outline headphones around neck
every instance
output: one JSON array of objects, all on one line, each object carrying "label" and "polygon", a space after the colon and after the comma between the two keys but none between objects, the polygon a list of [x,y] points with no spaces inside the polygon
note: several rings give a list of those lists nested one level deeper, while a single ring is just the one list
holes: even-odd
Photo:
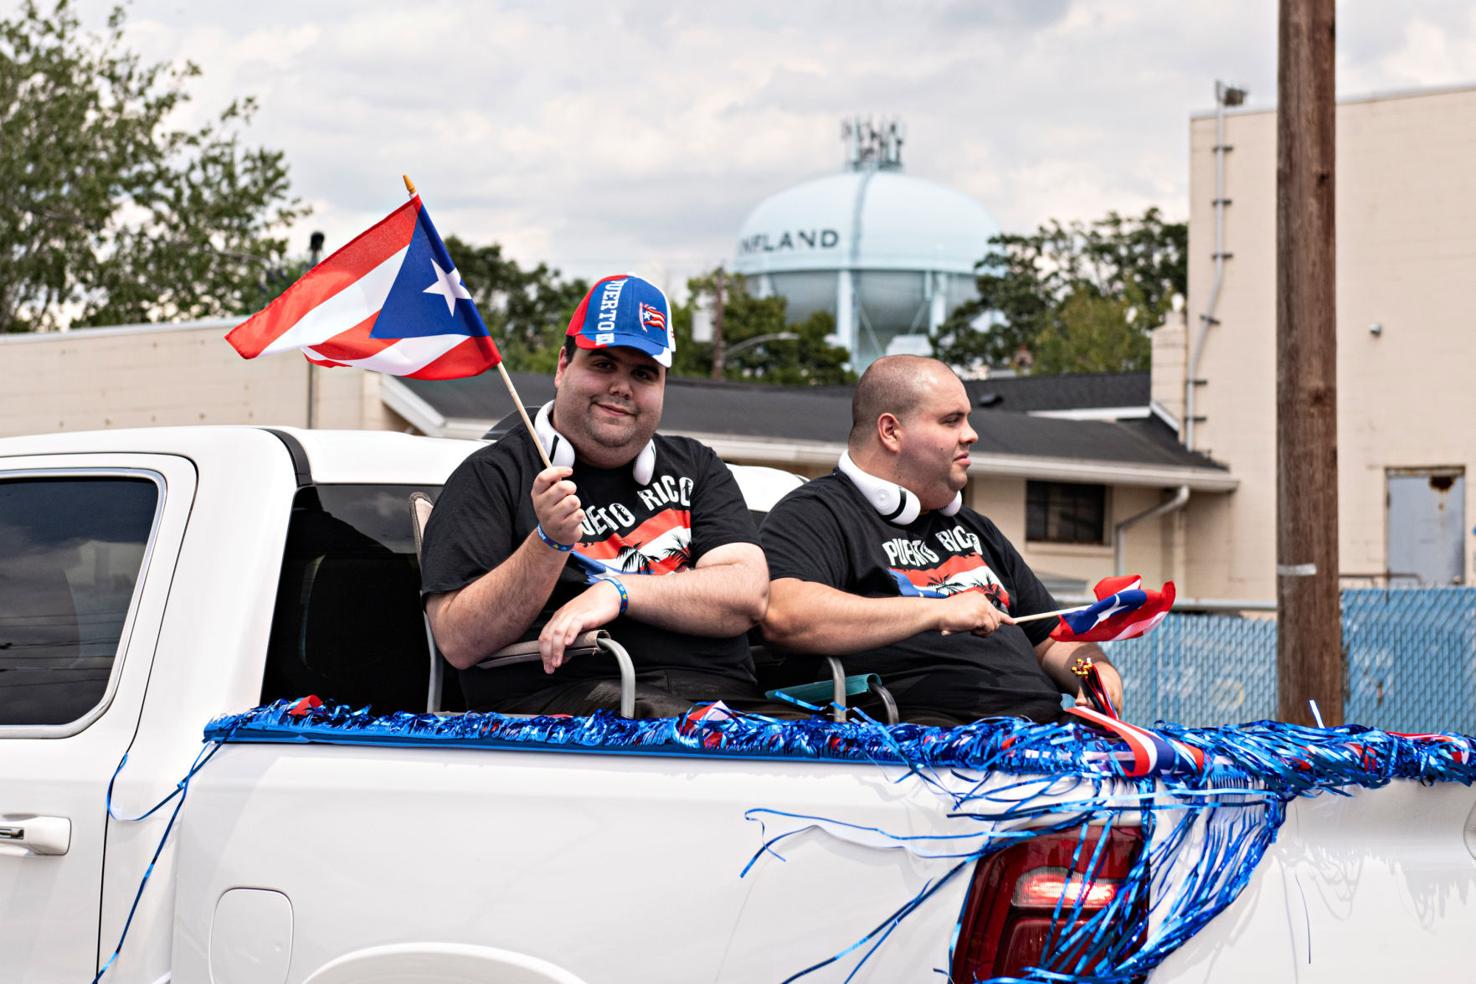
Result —
[{"label": "headphones around neck", "polygon": [[[540,408],[534,420],[534,428],[538,439],[543,446],[552,464],[558,467],[574,467],[576,456],[574,446],[553,427],[551,419],[553,404],[551,400]],[[649,484],[653,476],[655,461],[655,447],[654,438],[643,447],[634,460],[632,470],[634,480],[641,486]]]},{"label": "headphones around neck", "polygon": [[[847,451],[842,453],[837,467],[862,493],[867,500],[886,521],[898,526],[909,526],[921,515],[921,503],[915,494],[895,483],[874,476],[857,466]],[[949,517],[956,515],[962,507],[962,493],[958,492],[946,506],[939,510],[942,515]]]}]

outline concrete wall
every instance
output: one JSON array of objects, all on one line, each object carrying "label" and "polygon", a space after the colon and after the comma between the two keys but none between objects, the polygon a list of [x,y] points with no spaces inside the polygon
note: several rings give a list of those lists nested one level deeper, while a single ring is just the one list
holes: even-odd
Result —
[{"label": "concrete wall", "polygon": [[[243,361],[222,339],[229,326],[211,325],[199,327],[153,326],[0,337],[0,436],[63,431],[190,424],[250,424],[307,426],[309,364],[296,352]],[[314,369],[316,427],[402,430],[406,424],[381,404],[378,375],[347,368]]]},{"label": "concrete wall", "polygon": [[[1465,529],[1476,525],[1476,442],[1469,431],[1476,414],[1476,336],[1470,296],[1476,249],[1476,88],[1347,101],[1337,107],[1337,294],[1340,536],[1342,573],[1380,572],[1386,568],[1385,474],[1390,467],[1463,466],[1466,471]],[[1225,251],[1230,252],[1215,325],[1205,340],[1197,412],[1208,418],[1199,424],[1194,446],[1226,464],[1242,483],[1229,497],[1207,497],[1188,513],[1188,581],[1198,597],[1272,599],[1275,594],[1276,121],[1274,111],[1235,113],[1227,118],[1226,210]],[[1191,121],[1189,326],[1195,332],[1212,287],[1215,120],[1207,116]],[[1463,547],[1466,583],[1473,583],[1473,542],[1468,534]]]}]

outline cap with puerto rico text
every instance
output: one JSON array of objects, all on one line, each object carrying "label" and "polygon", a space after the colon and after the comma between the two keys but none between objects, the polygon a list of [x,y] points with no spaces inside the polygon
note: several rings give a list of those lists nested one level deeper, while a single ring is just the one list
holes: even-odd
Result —
[{"label": "cap with puerto rico text", "polygon": [[603,278],[594,284],[572,314],[567,333],[581,349],[594,349],[612,346],[630,347],[649,355],[663,366],[670,367],[675,343],[670,327],[670,309],[664,291],[649,282],[633,275],[615,275]]}]

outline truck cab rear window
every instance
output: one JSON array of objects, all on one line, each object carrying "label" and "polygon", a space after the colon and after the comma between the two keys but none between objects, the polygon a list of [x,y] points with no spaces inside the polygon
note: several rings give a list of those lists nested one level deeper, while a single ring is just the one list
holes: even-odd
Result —
[{"label": "truck cab rear window", "polygon": [[280,578],[261,697],[263,702],[314,694],[326,700],[384,711],[425,709],[429,671],[429,656],[419,595],[419,575],[409,509],[409,494],[419,490],[436,497],[440,488],[408,485],[324,485],[300,489],[294,502]]},{"label": "truck cab rear window", "polygon": [[159,499],[159,487],[148,477],[44,477],[0,480],[0,725],[61,725],[77,720],[98,704],[105,692],[141,570]]}]

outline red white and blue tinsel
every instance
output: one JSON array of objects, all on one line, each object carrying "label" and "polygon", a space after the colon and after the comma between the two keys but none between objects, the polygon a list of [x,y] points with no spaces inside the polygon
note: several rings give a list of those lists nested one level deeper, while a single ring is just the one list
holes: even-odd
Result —
[{"label": "red white and blue tinsel", "polygon": [[784,839],[814,828],[855,843],[902,849],[939,862],[941,873],[876,927],[859,927],[854,945],[795,968],[792,981],[825,967],[849,964],[853,975],[906,917],[986,856],[1034,836],[1086,831],[1120,823],[1140,827],[1147,847],[1135,861],[1116,903],[1093,913],[1067,904],[1055,913],[1061,927],[1038,965],[1012,980],[1124,984],[1149,972],[1239,896],[1282,824],[1288,803],[1297,797],[1379,787],[1397,779],[1470,784],[1476,777],[1471,738],[1455,734],[1402,735],[1356,726],[1316,729],[1273,722],[1201,730],[1158,724],[1153,734],[1196,753],[1162,757],[1150,774],[1135,775],[1135,760],[1121,741],[1079,724],[1048,725],[998,718],[952,729],[823,720],[785,721],[697,709],[681,718],[630,720],[602,712],[586,717],[510,717],[486,712],[451,716],[402,713],[383,715],[307,701],[283,701],[211,722],[204,733],[208,743],[277,742],[536,749],[567,752],[859,762],[899,771],[904,780],[923,783],[958,829],[947,834],[918,836],[756,805],[746,813],[762,830],[759,847],[740,873],[778,853]]}]

